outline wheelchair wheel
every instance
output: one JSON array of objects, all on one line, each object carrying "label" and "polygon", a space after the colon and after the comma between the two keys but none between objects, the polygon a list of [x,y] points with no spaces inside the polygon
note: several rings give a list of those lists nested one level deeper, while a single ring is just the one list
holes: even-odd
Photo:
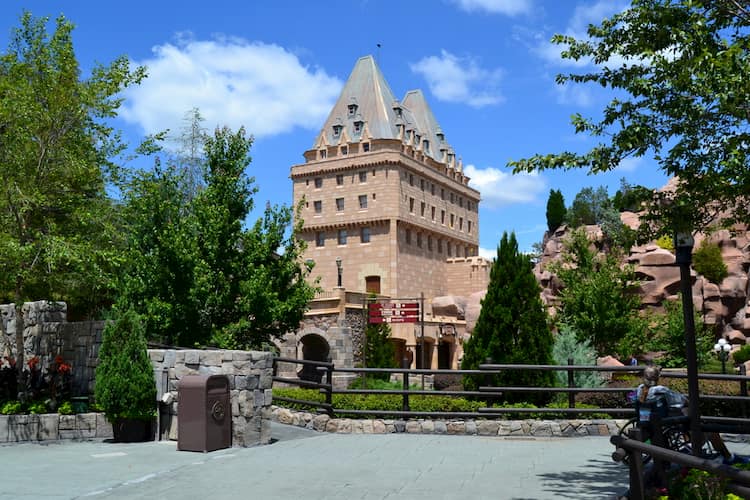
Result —
[{"label": "wheelchair wheel", "polygon": [[[639,421],[639,417],[633,417],[621,428],[618,434],[624,437],[629,437],[629,430],[638,428]],[[648,463],[652,458],[650,454],[643,452],[641,454],[642,461],[644,465]],[[625,464],[629,466],[630,464],[630,455],[626,454],[622,461]],[[648,438],[646,441],[647,442],[651,441]]]}]

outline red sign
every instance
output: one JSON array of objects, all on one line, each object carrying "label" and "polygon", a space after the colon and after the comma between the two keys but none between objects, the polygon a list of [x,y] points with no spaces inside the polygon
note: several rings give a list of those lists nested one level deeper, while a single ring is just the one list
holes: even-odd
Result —
[{"label": "red sign", "polygon": [[369,323],[373,324],[386,323],[417,323],[419,315],[419,303],[414,302],[402,303],[393,302],[395,303],[373,303],[369,305]]}]

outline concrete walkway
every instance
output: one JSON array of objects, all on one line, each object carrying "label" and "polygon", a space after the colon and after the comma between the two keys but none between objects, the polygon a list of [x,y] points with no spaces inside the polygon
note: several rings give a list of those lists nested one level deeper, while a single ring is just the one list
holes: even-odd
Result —
[{"label": "concrete walkway", "polygon": [[[277,499],[490,499],[612,499],[627,488],[627,468],[611,461],[612,446],[607,437],[551,438],[512,438],[469,436],[392,434],[384,435],[328,434],[273,424],[274,444],[261,447],[222,450],[210,453],[177,452],[175,442],[157,442],[138,444],[118,444],[106,442],[77,442],[29,443],[0,446],[0,499],[69,499],[73,498],[170,499],[225,499],[246,498]],[[749,445],[739,444],[738,451],[744,452]]]},{"label": "concrete walkway", "polygon": [[157,442],[141,444],[118,444],[103,442],[58,442],[47,444],[27,443],[0,447],[0,462],[3,472],[0,482],[0,499],[32,498],[36,499],[103,498],[224,499],[244,497],[271,499],[449,499],[457,498],[532,499],[556,498],[591,499],[610,498],[625,489],[626,470],[609,459],[612,448],[607,438],[519,439],[437,435],[362,435],[322,434],[303,429],[274,424],[274,444],[263,447],[223,450],[207,454],[176,451],[175,442]]}]

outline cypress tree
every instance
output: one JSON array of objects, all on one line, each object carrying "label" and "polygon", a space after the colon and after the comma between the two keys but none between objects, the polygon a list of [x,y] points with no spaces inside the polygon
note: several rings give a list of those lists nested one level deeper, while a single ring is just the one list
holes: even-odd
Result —
[{"label": "cypress tree", "polygon": [[[475,369],[490,356],[495,363],[512,364],[553,364],[552,356],[553,338],[547,322],[547,315],[540,298],[540,287],[533,273],[531,262],[527,256],[519,252],[515,234],[504,233],[497,250],[497,257],[492,266],[487,294],[482,302],[482,308],[471,338],[465,345],[462,369]],[[513,370],[493,376],[492,384],[498,386],[526,386],[549,387],[554,386],[554,373],[547,371],[525,371]],[[537,394],[508,393],[504,398],[507,402],[526,401],[543,405],[549,396],[541,392]],[[467,390],[474,390],[485,382],[482,376],[466,376],[463,383]]]},{"label": "cypress tree", "polygon": [[549,196],[546,209],[546,215],[548,227],[550,233],[554,232],[564,222],[567,212],[563,196],[560,190],[550,190]]}]

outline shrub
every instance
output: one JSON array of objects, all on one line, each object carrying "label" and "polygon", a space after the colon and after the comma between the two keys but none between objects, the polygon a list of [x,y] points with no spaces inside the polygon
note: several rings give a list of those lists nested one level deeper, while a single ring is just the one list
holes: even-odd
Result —
[{"label": "shrub", "polygon": [[[552,355],[556,364],[561,365],[568,365],[568,358],[572,358],[574,365],[585,365],[592,366],[596,365],[596,354],[588,339],[578,341],[576,333],[569,325],[561,324],[553,345]],[[574,380],[576,387],[600,387],[603,383],[603,379],[598,372],[592,372],[578,371],[574,373]],[[556,375],[559,386],[567,386],[568,380],[566,371],[557,371]]]},{"label": "shrub", "polygon": [[42,414],[47,413],[48,409],[47,404],[42,401],[36,401],[29,404],[27,409],[28,413],[33,414]]},{"label": "shrub", "polygon": [[132,310],[128,310],[117,315],[116,319],[105,326],[96,375],[95,395],[97,404],[101,405],[109,421],[125,419],[151,420],[155,414],[156,389],[152,366],[148,356],[144,328],[139,315]]},{"label": "shrub", "polygon": [[[368,368],[397,368],[394,343],[390,341],[391,333],[391,329],[389,325],[385,323],[379,324],[368,324],[366,328],[366,362]],[[391,375],[387,373],[381,374],[367,374],[368,378],[371,377],[384,380],[388,380]]]},{"label": "shrub", "polygon": [[749,360],[750,360],[750,345],[744,345],[738,350],[732,353],[732,357],[734,364],[742,364]]},{"label": "shrub", "polygon": [[7,415],[19,414],[23,412],[23,406],[21,402],[16,400],[12,400],[14,401],[9,401],[4,404],[0,408],[0,414]]},{"label": "shrub", "polygon": [[704,240],[699,247],[693,254],[693,266],[696,271],[711,282],[718,284],[722,282],[728,275],[728,270],[726,265],[723,260],[720,249],[717,245]]},{"label": "shrub", "polygon": [[669,251],[674,253],[674,242],[673,238],[668,235],[663,235],[656,240],[656,244],[661,248]]},{"label": "shrub", "polygon": [[73,408],[73,407],[70,401],[65,401],[59,406],[57,410],[59,414],[64,415],[70,415],[74,413]]},{"label": "shrub", "polygon": [[[651,318],[653,328],[652,337],[648,344],[648,348],[653,351],[665,351],[665,356],[657,361],[664,367],[686,367],[684,332],[684,319],[681,300],[676,301],[665,301],[663,305],[665,310],[664,315],[655,315]],[[709,328],[703,323],[699,313],[694,310],[694,321],[696,329],[696,353],[699,366],[703,366],[712,357],[713,335]]]}]

